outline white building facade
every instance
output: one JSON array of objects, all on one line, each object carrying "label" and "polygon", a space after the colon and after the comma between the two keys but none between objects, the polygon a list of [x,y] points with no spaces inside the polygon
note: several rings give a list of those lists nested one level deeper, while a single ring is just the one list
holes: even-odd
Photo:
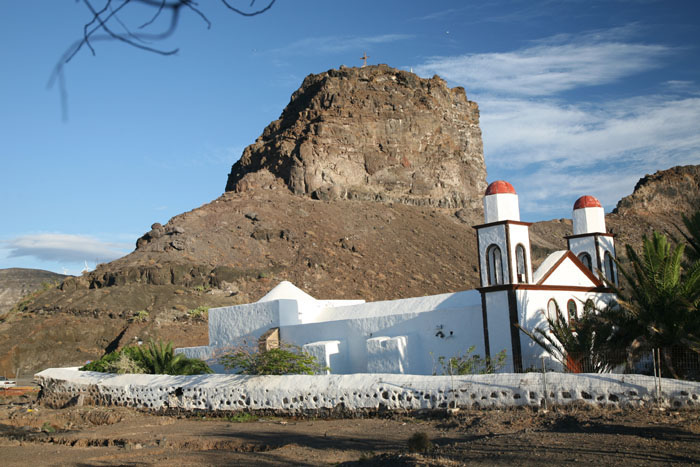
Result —
[{"label": "white building facade", "polygon": [[[543,356],[544,351],[519,330],[518,325],[529,330],[547,327],[546,316],[555,312],[557,305],[569,321],[580,315],[587,300],[600,307],[615,298],[602,278],[616,284],[615,252],[613,235],[606,233],[603,209],[595,198],[586,195],[576,202],[573,213],[574,233],[567,237],[568,249],[552,253],[533,274],[528,223],[520,221],[517,193],[507,181],[496,181],[488,186],[484,199],[485,224],[476,226],[479,261],[480,285],[479,289],[422,297],[366,303],[362,300],[317,300],[288,282],[282,282],[256,303],[209,310],[209,346],[177,349],[188,356],[209,360],[242,345],[255,346],[262,335],[277,327],[281,342],[298,346],[315,356],[335,374],[365,373],[433,374],[442,372],[437,359],[461,355],[472,346],[480,357],[491,357],[505,349],[506,355],[506,371],[523,371]],[[215,371],[224,370],[214,364]]]}]

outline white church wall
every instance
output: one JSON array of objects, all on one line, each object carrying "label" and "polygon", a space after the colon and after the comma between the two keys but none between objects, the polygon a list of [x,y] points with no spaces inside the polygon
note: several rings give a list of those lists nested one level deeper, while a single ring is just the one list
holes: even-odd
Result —
[{"label": "white church wall", "polygon": [[355,304],[344,306],[337,306],[321,310],[315,322],[365,318],[387,315],[395,315],[405,313],[421,313],[426,311],[452,309],[480,305],[480,293],[474,289],[460,292],[449,293],[420,297]]},{"label": "white church wall", "polygon": [[303,324],[325,321],[327,316],[333,313],[333,309],[364,304],[365,300],[318,300],[314,302],[304,302],[299,304],[298,323],[285,323],[282,325]]},{"label": "white church wall", "polygon": [[241,345],[241,338],[248,338],[253,341],[247,344],[255,345],[262,334],[271,328],[280,326],[280,303],[285,307],[290,307],[289,300],[275,300],[274,301],[210,309],[208,314],[209,324],[209,346],[220,348]]},{"label": "white church wall", "polygon": [[568,258],[565,258],[559,265],[554,272],[545,279],[541,285],[554,286],[590,287],[595,287],[594,282],[581,271],[581,269]]},{"label": "white church wall", "polygon": [[498,353],[505,349],[507,356],[506,360],[507,364],[512,364],[512,359],[511,326],[509,313],[508,292],[504,290],[503,291],[489,292],[485,294],[490,353],[492,357]]},{"label": "white church wall", "polygon": [[488,285],[488,278],[487,257],[486,252],[489,246],[493,244],[498,245],[502,255],[503,273],[504,278],[510,277],[510,273],[507,258],[507,247],[505,229],[505,225],[501,224],[495,226],[480,228],[477,233],[478,235],[479,255],[481,279],[481,285],[484,286]]},{"label": "white church wall", "polygon": [[599,236],[598,242],[600,250],[601,255],[601,259],[603,258],[606,251],[612,253],[613,255],[615,251],[614,246],[614,238],[610,236],[605,235],[603,236]]},{"label": "white church wall", "polygon": [[367,373],[404,373],[408,367],[406,347],[407,347],[407,336],[402,336],[390,337],[383,336],[371,338],[366,340],[367,357]]},{"label": "white church wall", "polygon": [[341,341],[337,340],[331,340],[329,341],[321,341],[309,343],[302,346],[302,350],[315,358],[320,365],[329,368],[324,374],[330,374],[330,369],[333,365],[340,366],[341,364],[337,360],[341,355],[340,353]]},{"label": "white church wall", "polygon": [[569,239],[569,248],[572,253],[577,256],[582,252],[587,252],[591,255],[591,259],[594,264],[594,270],[595,268],[595,260],[596,262],[595,253],[595,240],[594,236],[587,236],[583,237],[575,237]]},{"label": "white church wall", "polygon": [[497,194],[489,195],[484,197],[484,202],[485,222],[488,223],[496,222],[506,220],[512,220],[519,221],[520,219],[518,196],[512,193],[499,193]]},{"label": "white church wall", "polygon": [[600,207],[589,207],[587,208],[574,209],[572,218],[573,222],[573,231],[574,235],[590,233],[606,233],[604,209]]},{"label": "white church wall", "polygon": [[329,340],[342,340],[341,354],[347,356],[336,364],[331,361],[332,374],[368,373],[367,339],[377,337],[389,337],[406,336],[405,364],[404,371],[413,374],[433,374],[437,357],[442,356],[449,357],[461,354],[472,345],[476,346],[476,353],[484,355],[482,318],[481,319],[481,305],[426,312],[409,312],[332,321],[293,326],[280,327],[281,340],[301,346],[317,340],[319,336]]},{"label": "white church wall", "polygon": [[[513,269],[513,283],[520,283],[517,276],[517,262],[516,249],[518,244],[522,244],[525,252],[526,272],[526,283],[532,282],[533,273],[532,272],[532,266],[530,252],[529,227],[525,225],[511,224],[509,225],[510,233],[510,263],[509,267]],[[503,258],[504,262],[507,259]]]}]

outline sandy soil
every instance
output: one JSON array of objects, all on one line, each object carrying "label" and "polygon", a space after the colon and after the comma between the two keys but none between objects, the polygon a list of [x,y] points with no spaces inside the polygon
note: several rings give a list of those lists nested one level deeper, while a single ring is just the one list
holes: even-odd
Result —
[{"label": "sandy soil", "polygon": [[[449,466],[467,463],[479,465],[544,463],[549,464],[593,463],[606,465],[623,464],[648,465],[691,464],[700,462],[700,411],[639,410],[627,411],[581,407],[560,408],[547,412],[528,409],[469,411],[453,415],[435,414],[430,417],[395,414],[370,418],[333,420],[260,417],[243,414],[225,417],[150,414],[130,409],[110,407],[75,407],[55,410],[37,404],[35,392],[22,395],[0,395],[0,451],[3,465],[164,465],[296,465],[422,465]],[[434,446],[423,452],[409,452],[408,441],[416,433],[425,433]]]}]

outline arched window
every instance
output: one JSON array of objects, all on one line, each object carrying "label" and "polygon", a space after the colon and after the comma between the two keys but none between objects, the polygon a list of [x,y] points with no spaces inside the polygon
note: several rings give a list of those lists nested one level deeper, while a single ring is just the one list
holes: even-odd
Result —
[{"label": "arched window", "polygon": [[612,256],[609,252],[606,251],[604,257],[604,271],[606,279],[611,282],[615,283],[614,270],[614,264]]},{"label": "arched window", "polygon": [[584,252],[578,255],[578,259],[590,270],[592,270],[592,262],[591,257],[588,253]]},{"label": "arched window", "polygon": [[488,281],[488,285],[498,285],[503,284],[503,271],[501,254],[501,250],[497,245],[493,244],[488,247],[487,252],[487,263]]},{"label": "arched window", "polygon": [[567,310],[569,323],[570,325],[574,323],[577,319],[578,318],[577,313],[577,307],[575,302],[573,299],[569,299],[567,303]]},{"label": "arched window", "polygon": [[525,247],[521,244],[516,245],[516,270],[517,274],[516,281],[520,283],[526,283],[527,281]]},{"label": "arched window", "polygon": [[550,299],[547,306],[547,317],[551,320],[555,322],[558,320],[557,311],[558,307],[556,302],[554,299]]}]

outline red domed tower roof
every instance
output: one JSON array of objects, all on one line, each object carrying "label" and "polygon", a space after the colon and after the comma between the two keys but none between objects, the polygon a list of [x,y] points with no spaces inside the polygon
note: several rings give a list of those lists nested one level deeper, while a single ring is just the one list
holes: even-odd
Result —
[{"label": "red domed tower roof", "polygon": [[587,195],[581,197],[575,202],[574,206],[574,210],[578,209],[594,207],[602,207],[600,203],[596,198],[592,196]]},{"label": "red domed tower roof", "polygon": [[514,188],[509,182],[501,180],[497,180],[488,185],[485,195],[501,194],[504,193],[517,194]]}]

